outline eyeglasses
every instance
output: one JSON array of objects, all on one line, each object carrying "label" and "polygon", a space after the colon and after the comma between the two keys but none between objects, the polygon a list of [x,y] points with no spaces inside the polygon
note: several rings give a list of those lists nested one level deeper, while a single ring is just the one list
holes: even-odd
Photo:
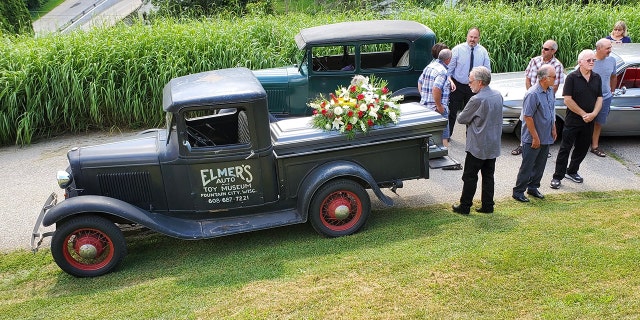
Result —
[{"label": "eyeglasses", "polygon": [[582,60],[588,63],[593,63],[597,60],[595,59],[584,59]]},{"label": "eyeglasses", "polygon": [[547,51],[554,50],[551,48],[542,47],[542,50]]},{"label": "eyeglasses", "polygon": [[625,29],[618,28],[614,28],[614,31],[622,31]]}]

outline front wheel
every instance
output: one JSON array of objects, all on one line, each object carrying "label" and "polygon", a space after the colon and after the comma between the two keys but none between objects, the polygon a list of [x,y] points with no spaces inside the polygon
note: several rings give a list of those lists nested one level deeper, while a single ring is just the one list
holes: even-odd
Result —
[{"label": "front wheel", "polygon": [[323,185],[314,196],[311,202],[311,206],[309,211],[311,223],[314,229],[321,234],[330,237],[338,237],[352,234],[358,231],[365,223],[369,215],[371,209],[371,205],[369,196],[365,189],[359,184],[350,180],[336,180]]},{"label": "front wheel", "polygon": [[76,277],[93,277],[102,275],[110,272],[119,264],[126,254],[126,245],[124,237],[120,229],[112,222],[104,218],[96,216],[81,216],[72,218],[58,225],[51,241],[51,250],[53,258],[60,268],[67,273]]}]

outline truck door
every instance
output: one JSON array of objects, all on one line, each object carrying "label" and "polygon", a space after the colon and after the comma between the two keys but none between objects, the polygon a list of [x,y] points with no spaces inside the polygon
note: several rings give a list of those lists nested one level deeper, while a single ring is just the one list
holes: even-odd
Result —
[{"label": "truck door", "polygon": [[[172,179],[177,184],[167,186],[167,196],[173,204],[169,206],[180,211],[188,211],[205,212],[226,211],[230,209],[264,204],[277,198],[274,158],[271,148],[257,150],[252,138],[254,134],[244,111],[235,108],[231,110],[216,111],[212,114],[202,110],[188,111],[183,112],[184,124],[178,124],[179,139],[181,143],[181,160],[173,166],[174,175],[181,175],[182,179],[176,177]],[[186,201],[176,198],[176,194],[183,194]]]}]

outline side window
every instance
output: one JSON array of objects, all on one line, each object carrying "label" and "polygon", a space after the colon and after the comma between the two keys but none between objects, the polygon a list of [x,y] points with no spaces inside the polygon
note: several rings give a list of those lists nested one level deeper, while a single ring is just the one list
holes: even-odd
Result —
[{"label": "side window", "polygon": [[402,42],[396,42],[394,43],[387,43],[365,44],[360,46],[361,68],[364,69],[396,68],[404,67],[409,65],[409,44]]},{"label": "side window", "polygon": [[188,110],[184,112],[185,127],[187,139],[185,143],[189,149],[206,148],[250,143],[248,121],[244,110],[234,108],[224,109],[211,109]]},{"label": "side window", "polygon": [[312,47],[312,54],[313,70],[321,72],[349,71],[353,72],[355,69],[355,47],[352,45],[342,45],[338,46],[334,46]]}]

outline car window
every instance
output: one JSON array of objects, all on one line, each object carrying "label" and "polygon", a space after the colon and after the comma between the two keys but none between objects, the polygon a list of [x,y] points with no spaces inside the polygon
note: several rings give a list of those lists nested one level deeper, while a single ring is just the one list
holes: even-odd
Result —
[{"label": "car window", "polygon": [[397,42],[393,43],[389,42],[387,43],[364,44],[360,46],[361,67],[363,69],[397,68],[406,67],[409,65],[409,43]]},{"label": "car window", "polygon": [[220,109],[208,108],[210,109],[188,110],[183,113],[187,138],[184,142],[188,149],[193,150],[201,148],[207,148],[243,144],[249,144],[249,127],[245,111],[236,108]]},{"label": "car window", "polygon": [[355,46],[351,45],[341,45],[337,46],[328,46],[312,47],[312,54],[313,70],[320,72],[351,71],[352,73],[355,69]]}]

